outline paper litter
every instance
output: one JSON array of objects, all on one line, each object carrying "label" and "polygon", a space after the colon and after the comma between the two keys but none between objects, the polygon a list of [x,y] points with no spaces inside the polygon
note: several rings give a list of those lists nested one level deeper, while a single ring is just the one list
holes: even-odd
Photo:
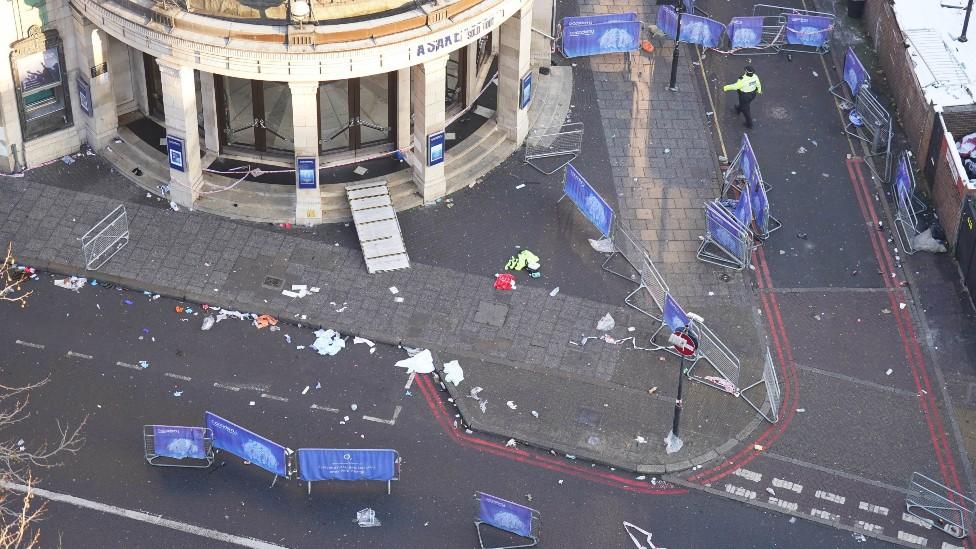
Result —
[{"label": "paper litter", "polygon": [[367,346],[371,348],[376,344],[372,341],[368,339],[357,336],[353,339],[353,344],[364,344],[369,345]]},{"label": "paper litter", "polygon": [[517,404],[510,400],[511,401],[507,401],[506,404],[510,409],[515,410],[517,409]]},{"label": "paper litter", "polygon": [[456,359],[444,364],[444,382],[453,383],[456,387],[463,381],[464,377],[463,370]]},{"label": "paper litter", "polygon": [[599,239],[601,240],[587,239],[593,249],[598,252],[605,253],[614,253],[614,248],[612,242],[609,238]]},{"label": "paper litter", "polygon": [[202,331],[206,331],[211,329],[215,323],[214,317],[209,315],[204,318],[201,328]]},{"label": "paper litter", "polygon": [[415,373],[426,374],[434,371],[433,359],[430,351],[425,349],[417,354],[408,358],[396,362],[394,366],[399,367],[406,368],[408,373]]},{"label": "paper litter", "polygon": [[277,325],[278,321],[275,317],[268,315],[259,315],[253,320],[253,325],[259,330],[269,326],[273,327]]},{"label": "paper litter", "polygon": [[608,313],[599,320],[597,324],[596,329],[600,331],[608,331],[612,330],[615,326],[615,322],[613,318],[610,313]]},{"label": "paper litter", "polygon": [[320,329],[314,332],[316,339],[310,347],[323,356],[334,356],[345,347],[345,341],[337,331],[331,329],[327,330]]},{"label": "paper litter", "polygon": [[54,280],[54,284],[59,287],[72,290],[78,293],[82,287],[87,283],[87,279],[72,276],[69,278]]}]

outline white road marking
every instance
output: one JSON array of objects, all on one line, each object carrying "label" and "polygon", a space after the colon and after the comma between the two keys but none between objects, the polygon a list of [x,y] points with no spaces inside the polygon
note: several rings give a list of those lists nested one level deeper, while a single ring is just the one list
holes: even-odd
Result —
[{"label": "white road marking", "polygon": [[923,546],[927,546],[927,539],[923,537],[908,533],[907,532],[899,531],[897,536],[900,540],[919,545]]},{"label": "white road marking", "polygon": [[859,505],[859,509],[878,514],[883,516],[887,516],[890,510],[886,507],[868,503],[860,500]]},{"label": "white road marking", "polygon": [[44,349],[46,345],[39,344],[23,341],[19,339],[15,341],[16,344],[33,348],[40,349]]},{"label": "white road marking", "polygon": [[963,547],[954,545],[947,542],[943,542],[941,549],[963,549]]},{"label": "white road marking", "polygon": [[288,402],[289,400],[288,398],[270,394],[264,393],[263,393],[259,396],[262,398],[270,399],[284,402]]},{"label": "white road marking", "polygon": [[188,376],[177,374],[166,372],[168,373],[164,373],[164,376],[172,378],[179,379],[185,381],[191,381],[192,377]]},{"label": "white road marking", "polygon": [[735,475],[746,479],[755,482],[761,481],[763,475],[760,473],[745,469],[738,469],[734,471]]},{"label": "white road marking", "polygon": [[78,353],[70,350],[65,354],[69,357],[75,357],[90,360],[94,357],[86,354]]},{"label": "white road marking", "polygon": [[115,365],[119,366],[140,371],[143,369],[139,366],[119,361]]},{"label": "white road marking", "polygon": [[755,491],[750,490],[730,484],[726,484],[725,487],[726,492],[737,496],[752,500],[756,499],[757,495]]},{"label": "white road marking", "polygon": [[414,381],[416,376],[416,372],[411,372],[408,377],[407,383],[405,384],[404,388],[405,390],[409,390],[412,385]]},{"label": "white road marking", "polygon": [[395,408],[392,419],[388,420],[381,419],[376,417],[363,415],[362,417],[364,420],[376,422],[390,425],[394,425],[398,417],[402,410],[402,406],[398,405]]},{"label": "white road marking", "polygon": [[239,387],[231,385],[222,384],[224,383],[215,382],[213,385],[214,387],[223,389],[233,391],[235,392],[240,391],[240,387]]},{"label": "white road marking", "polygon": [[810,514],[813,516],[822,518],[829,521],[838,522],[840,521],[840,515],[831,513],[827,511],[815,508],[812,508]]},{"label": "white road marking", "polygon": [[846,497],[820,490],[815,493],[816,498],[822,499],[843,505],[846,501]]},{"label": "white road marking", "polygon": [[797,483],[792,482],[777,478],[773,478],[772,483],[774,487],[782,488],[796,492],[798,494],[802,492],[803,486]]},{"label": "white road marking", "polygon": [[770,496],[768,499],[768,503],[779,506],[789,511],[794,512],[799,508],[797,503],[787,501],[774,497]]},{"label": "white road marking", "polygon": [[[164,518],[139,511],[135,511],[74,496],[50,491],[34,487],[32,491],[35,496],[54,501],[66,503],[77,507],[89,509],[147,523],[214,540],[257,549],[283,549],[283,546],[277,545],[257,539],[233,535],[215,530]],[[23,485],[0,480],[0,487],[25,494],[29,487]]]},{"label": "white road marking", "polygon": [[335,408],[326,407],[320,406],[316,404],[312,404],[309,409],[326,411],[334,413],[339,413],[339,410]]},{"label": "white road marking", "polygon": [[903,511],[902,519],[907,522],[920,526],[926,529],[931,529],[933,526],[933,521],[925,519]]},{"label": "white road marking", "polygon": [[878,534],[882,534],[883,530],[883,526],[877,525],[860,520],[855,522],[855,526],[866,531]]}]

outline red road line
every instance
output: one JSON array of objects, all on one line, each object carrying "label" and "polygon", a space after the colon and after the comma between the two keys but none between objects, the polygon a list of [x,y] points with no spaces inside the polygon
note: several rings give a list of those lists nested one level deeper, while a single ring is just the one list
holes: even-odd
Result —
[{"label": "red road line", "polygon": [[435,418],[447,435],[460,445],[497,456],[546,469],[555,472],[560,472],[587,480],[635,493],[657,495],[678,495],[687,493],[687,489],[668,487],[656,488],[635,483],[634,479],[607,472],[587,469],[581,466],[565,462],[547,455],[535,454],[519,448],[509,448],[500,443],[481,439],[454,428],[450,413],[444,405],[432,380],[427,376],[417,376],[417,384]]},{"label": "red road line", "polygon": [[[898,307],[897,298],[905,299],[904,289],[895,286],[890,276],[883,276],[886,286],[894,290],[888,296],[903,342],[907,359],[911,368],[916,386],[919,390],[917,394],[929,427],[933,445],[936,451],[941,473],[947,485],[953,485],[958,492],[960,485],[956,468],[937,402],[934,397],[924,360],[911,320],[910,313]],[[860,159],[848,160],[849,170],[852,164],[857,177],[855,184],[863,192],[868,212],[864,215],[876,226],[878,220],[861,166]],[[876,254],[879,246],[885,261],[879,260],[879,264],[889,272],[894,272],[894,263],[880,231],[868,231],[873,233],[872,246],[877,241]]]},{"label": "red road line", "polygon": [[[924,360],[912,323],[910,313],[899,308],[897,298],[905,299],[905,292],[901,287],[895,286],[891,277],[884,275],[885,286],[892,290],[889,294],[889,300],[903,343],[905,353],[918,393],[919,404],[925,417],[941,474],[947,486],[954,486],[956,491],[961,491],[953,455],[953,451],[948,441],[939,409],[934,397]],[[877,226],[878,220],[869,189],[861,167],[863,160],[857,158],[848,160],[848,167],[862,214],[872,224],[872,228]],[[888,273],[895,273],[894,264],[881,232],[869,229],[872,244],[880,266]],[[976,531],[963,544],[969,548],[976,536]]]}]

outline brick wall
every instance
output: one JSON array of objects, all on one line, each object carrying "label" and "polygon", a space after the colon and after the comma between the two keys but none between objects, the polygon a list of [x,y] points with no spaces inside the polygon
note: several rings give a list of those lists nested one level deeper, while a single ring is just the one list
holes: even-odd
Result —
[{"label": "brick wall", "polygon": [[897,115],[920,169],[933,160],[934,168],[929,179],[920,178],[919,183],[928,185],[929,194],[951,246],[955,246],[961,205],[965,191],[961,185],[951,160],[947,160],[947,146],[955,147],[951,136],[959,138],[976,130],[976,106],[948,107],[943,114],[946,131],[951,132],[945,143],[944,134],[936,133],[936,137],[941,142],[933,144],[931,160],[929,156],[933,129],[936,122],[934,107],[926,101],[915,75],[912,62],[905,47],[905,39],[897,23],[890,0],[867,0],[865,12],[865,28],[871,37],[882,68],[888,80],[890,91],[895,100]]}]

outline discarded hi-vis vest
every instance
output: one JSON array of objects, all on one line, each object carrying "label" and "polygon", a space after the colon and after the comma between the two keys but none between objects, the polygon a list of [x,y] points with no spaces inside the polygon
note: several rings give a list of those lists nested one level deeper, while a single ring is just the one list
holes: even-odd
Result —
[{"label": "discarded hi-vis vest", "polygon": [[523,250],[516,256],[511,257],[505,266],[506,270],[523,270],[526,266],[540,263],[539,262],[539,257],[528,250]]}]

